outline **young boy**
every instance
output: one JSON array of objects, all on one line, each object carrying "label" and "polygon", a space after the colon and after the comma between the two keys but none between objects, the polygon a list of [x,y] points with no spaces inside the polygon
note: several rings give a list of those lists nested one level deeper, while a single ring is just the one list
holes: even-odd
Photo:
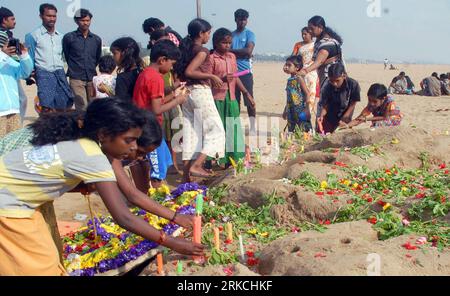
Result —
[{"label": "young boy", "polygon": [[10,49],[8,47],[9,39],[7,33],[3,31],[0,31],[0,108],[0,138],[11,132],[21,128],[19,88],[18,83],[19,79],[27,79],[33,70],[33,62],[28,54],[28,50],[22,45],[21,46],[22,53],[18,62],[9,56]]},{"label": "young boy", "polygon": [[[163,122],[163,113],[181,104],[186,100],[188,93],[186,88],[180,87],[171,94],[165,97],[164,92],[164,82],[163,75],[169,73],[180,56],[180,52],[171,40],[160,40],[153,47],[150,56],[151,64],[138,77],[134,90],[133,101],[139,107],[153,112],[161,126]],[[153,152],[149,155],[151,167],[150,179],[153,187],[159,187],[161,183],[166,177],[168,167],[173,165],[170,152],[164,140],[161,145]]]}]

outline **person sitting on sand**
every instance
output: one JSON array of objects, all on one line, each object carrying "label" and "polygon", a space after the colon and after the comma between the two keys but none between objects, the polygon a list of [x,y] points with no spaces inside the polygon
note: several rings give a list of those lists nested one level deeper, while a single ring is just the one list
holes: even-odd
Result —
[{"label": "person sitting on sand", "polygon": [[414,85],[410,78],[404,73],[406,72],[400,72],[400,74],[393,79],[390,85],[389,89],[389,93],[394,94],[410,95],[414,94]]},{"label": "person sitting on sand", "polygon": [[392,64],[390,64],[390,66],[389,70],[397,70],[397,68]]},{"label": "person sitting on sand", "polygon": [[438,75],[435,71],[431,76],[424,79],[422,81],[420,85],[422,89],[421,94],[425,96],[432,96],[434,97],[441,96],[441,82],[439,79]]},{"label": "person sitting on sand", "polygon": [[360,87],[357,81],[347,76],[344,66],[341,63],[330,65],[328,76],[329,81],[323,86],[321,99],[319,103],[321,106],[321,113],[318,119],[318,132],[323,134],[332,133],[339,127],[343,127],[352,121],[352,118],[356,104],[360,101]]},{"label": "person sitting on sand", "polygon": [[398,106],[397,107],[392,96],[388,95],[388,91],[385,85],[376,83],[371,86],[368,91],[368,103],[359,116],[348,124],[349,128],[359,125],[365,122],[371,122],[371,127],[375,128],[380,127],[385,127],[396,126],[400,125],[401,121],[403,117]]},{"label": "person sitting on sand", "polygon": [[440,77],[441,85],[441,89],[442,95],[450,95],[450,76],[449,78],[448,74],[441,74]]}]

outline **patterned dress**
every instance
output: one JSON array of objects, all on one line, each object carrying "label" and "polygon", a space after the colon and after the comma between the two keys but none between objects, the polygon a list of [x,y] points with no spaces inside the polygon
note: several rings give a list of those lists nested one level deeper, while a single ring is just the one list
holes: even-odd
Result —
[{"label": "patterned dress", "polygon": [[362,112],[363,115],[366,116],[373,114],[374,117],[384,117],[387,119],[380,121],[373,121],[371,127],[377,128],[380,127],[385,127],[400,126],[403,116],[403,115],[400,111],[399,107],[395,103],[393,97],[389,96],[381,106],[377,108],[370,108],[368,105]]},{"label": "patterned dress", "polygon": [[309,116],[308,116],[306,111],[307,105],[305,96],[298,81],[295,76],[289,78],[287,82],[286,93],[287,91],[287,99],[286,110],[288,125],[289,132],[294,132],[297,126],[304,131],[308,131],[312,128]]}]

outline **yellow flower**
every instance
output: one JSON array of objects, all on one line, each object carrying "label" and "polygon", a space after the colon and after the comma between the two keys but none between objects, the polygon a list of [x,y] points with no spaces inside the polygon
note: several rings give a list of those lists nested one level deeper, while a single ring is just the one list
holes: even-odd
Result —
[{"label": "yellow flower", "polygon": [[233,158],[229,157],[230,162],[233,167],[233,168],[237,168],[237,165]]},{"label": "yellow flower", "polygon": [[247,233],[250,234],[254,235],[258,232],[257,231],[256,229],[250,229],[252,230],[248,230]]},{"label": "yellow flower", "polygon": [[160,186],[157,190],[159,194],[163,195],[167,195],[170,194],[170,190],[168,186],[164,184],[165,185]]},{"label": "yellow flower", "polygon": [[358,183],[354,183],[353,185],[353,189],[354,187],[355,189],[360,185]]},{"label": "yellow flower", "polygon": [[397,138],[393,138],[391,142],[393,144],[399,144],[400,142]]},{"label": "yellow flower", "polygon": [[384,212],[385,211],[389,209],[390,207],[391,209],[391,204],[390,203],[386,203],[383,207]]},{"label": "yellow flower", "polygon": [[150,188],[148,192],[149,196],[154,196],[156,194],[157,190],[154,188]]},{"label": "yellow flower", "polygon": [[322,190],[323,189],[325,189],[329,186],[328,185],[326,181],[322,181],[320,186]]},{"label": "yellow flower", "polygon": [[267,232],[263,232],[265,233],[259,233],[260,236],[264,237],[268,237],[269,233]]},{"label": "yellow flower", "polygon": [[408,190],[408,188],[406,187],[402,187],[402,189],[401,189],[403,192]]}]

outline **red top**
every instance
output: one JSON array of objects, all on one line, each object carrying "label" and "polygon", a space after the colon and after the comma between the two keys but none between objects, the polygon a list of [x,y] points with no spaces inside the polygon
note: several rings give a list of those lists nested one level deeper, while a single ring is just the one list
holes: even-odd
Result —
[{"label": "red top", "polygon": [[[162,99],[161,104],[165,103],[164,102],[164,83],[163,76],[157,71],[151,67],[147,67],[139,76],[136,82],[135,89],[134,87],[133,102],[140,108],[145,109],[153,112],[151,100],[158,99]],[[159,123],[162,125],[163,119],[163,114],[155,115]]]},{"label": "red top", "polygon": [[[238,70],[236,59],[236,57],[233,53],[229,52],[223,55],[220,54],[215,51],[210,55],[210,60],[212,67],[212,74],[213,74],[221,78],[228,74],[235,74]],[[227,82],[223,83],[221,88],[212,88],[213,96],[215,100],[224,100],[229,89],[230,92],[230,99],[235,101],[236,77],[231,82],[227,83]]]}]

